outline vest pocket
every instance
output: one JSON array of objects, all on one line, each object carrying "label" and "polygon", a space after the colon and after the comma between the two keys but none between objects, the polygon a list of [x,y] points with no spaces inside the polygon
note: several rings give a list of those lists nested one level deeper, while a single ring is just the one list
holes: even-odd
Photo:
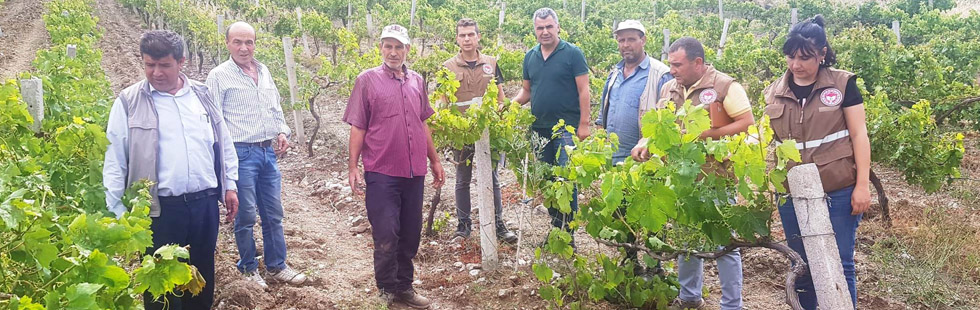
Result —
[{"label": "vest pocket", "polygon": [[828,147],[818,149],[813,155],[813,161],[817,166],[823,186],[825,192],[830,192],[853,184],[856,179],[856,168],[852,144],[847,141],[839,141]]},{"label": "vest pocket", "polygon": [[764,114],[769,116],[770,120],[770,125],[774,132],[776,137],[780,140],[786,139],[792,135],[788,134],[790,129],[784,118],[785,104],[780,104],[770,104],[765,107]]},{"label": "vest pocket", "polygon": [[765,107],[765,114],[769,116],[771,120],[772,119],[777,119],[782,117],[784,112],[785,104],[770,104]]},{"label": "vest pocket", "polygon": [[139,119],[134,119],[132,116],[128,121],[128,128],[132,129],[155,130],[158,128],[158,124],[155,121],[157,120]]}]

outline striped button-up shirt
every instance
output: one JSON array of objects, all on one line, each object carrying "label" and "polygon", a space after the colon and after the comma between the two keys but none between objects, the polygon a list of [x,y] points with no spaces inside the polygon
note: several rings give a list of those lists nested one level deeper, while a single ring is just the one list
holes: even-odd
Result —
[{"label": "striped button-up shirt", "polygon": [[241,69],[233,60],[229,59],[212,70],[208,75],[206,83],[216,103],[222,110],[229,131],[233,141],[251,143],[260,142],[276,138],[279,133],[290,135],[290,129],[285,121],[282,108],[280,104],[281,97],[270,73],[266,66],[254,60],[258,73],[258,83],[254,80]]},{"label": "striped button-up shirt", "polygon": [[400,79],[383,64],[381,66],[366,70],[357,77],[343,119],[350,125],[366,131],[362,152],[364,170],[396,177],[412,177],[426,175],[428,136],[425,131],[425,120],[435,113],[428,101],[426,85],[421,76],[403,66],[404,76]]}]

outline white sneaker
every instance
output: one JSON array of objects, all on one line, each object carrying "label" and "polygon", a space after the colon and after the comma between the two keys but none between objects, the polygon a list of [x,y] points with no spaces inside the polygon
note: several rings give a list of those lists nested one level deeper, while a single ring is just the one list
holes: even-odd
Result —
[{"label": "white sneaker", "polygon": [[306,276],[301,273],[296,271],[290,267],[287,266],[286,268],[276,273],[270,274],[274,279],[280,282],[284,282],[293,285],[299,285],[303,284],[306,280]]},{"label": "white sneaker", "polygon": [[244,274],[246,280],[251,281],[256,283],[263,289],[267,289],[268,287],[267,283],[266,282],[260,275],[258,271],[257,270],[252,272]]}]

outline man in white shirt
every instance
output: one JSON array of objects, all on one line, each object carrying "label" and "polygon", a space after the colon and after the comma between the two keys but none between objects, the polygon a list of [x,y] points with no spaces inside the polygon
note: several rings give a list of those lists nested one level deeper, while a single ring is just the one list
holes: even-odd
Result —
[{"label": "man in white shirt", "polygon": [[196,267],[207,283],[197,297],[185,292],[182,296],[166,295],[164,300],[155,300],[148,294],[144,296],[145,309],[162,309],[166,306],[177,309],[210,309],[214,294],[214,256],[220,218],[217,203],[222,199],[227,209],[227,220],[234,218],[237,212],[238,200],[237,196],[238,160],[219,109],[212,100],[206,86],[185,76],[179,70],[185,62],[182,37],[171,31],[150,31],[141,36],[140,47],[146,78],[122,91],[111,108],[106,134],[110,143],[105,157],[103,173],[107,207],[119,218],[129,209],[120,201],[125,190],[141,180],[150,180],[153,184],[150,190],[152,198],[150,215],[152,219],[153,247],[149,253],[164,245],[171,244],[190,247],[190,264]]},{"label": "man in white shirt", "polygon": [[284,215],[281,199],[281,177],[276,157],[287,149],[290,130],[285,121],[280,103],[281,98],[268,68],[254,58],[256,34],[253,27],[243,22],[236,22],[226,30],[226,44],[231,58],[213,69],[208,76],[206,82],[217,104],[222,111],[239,158],[239,191],[241,199],[241,208],[234,225],[235,238],[240,258],[236,268],[249,280],[256,282],[262,287],[268,287],[265,281],[257,271],[259,266],[253,229],[256,223],[256,216],[260,217],[263,241],[263,260],[268,274],[277,281],[297,285],[304,283],[307,277],[286,265],[287,248],[284,237],[282,221]]}]

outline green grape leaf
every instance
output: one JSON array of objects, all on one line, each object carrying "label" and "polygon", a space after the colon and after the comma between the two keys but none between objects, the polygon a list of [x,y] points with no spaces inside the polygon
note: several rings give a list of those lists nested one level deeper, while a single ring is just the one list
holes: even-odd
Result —
[{"label": "green grape leaf", "polygon": [[776,148],[776,155],[778,160],[779,158],[780,165],[777,166],[777,169],[783,169],[786,161],[802,162],[800,151],[796,148],[796,144],[795,140],[789,139],[791,140],[786,140],[779,144]]},{"label": "green grape leaf", "polygon": [[[24,204],[20,199],[27,193],[27,189],[18,189],[6,197],[0,207],[0,217],[7,229],[14,229],[18,227],[19,222],[24,219],[23,211],[14,204]],[[14,164],[9,167],[16,167]]]},{"label": "green grape leaf", "polygon": [[33,228],[35,229],[24,235],[24,249],[31,254],[41,268],[48,268],[51,262],[55,260],[58,256],[58,248],[50,241],[52,233],[46,229],[42,228]]},{"label": "green grape leaf", "polygon": [[538,280],[544,283],[550,283],[553,276],[553,271],[547,265],[543,264],[533,264],[532,267],[534,273]]},{"label": "green grape leaf", "polygon": [[79,283],[69,286],[66,290],[64,297],[67,298],[67,309],[100,309],[96,301],[96,292],[102,289],[103,285],[99,284],[85,283]]}]

